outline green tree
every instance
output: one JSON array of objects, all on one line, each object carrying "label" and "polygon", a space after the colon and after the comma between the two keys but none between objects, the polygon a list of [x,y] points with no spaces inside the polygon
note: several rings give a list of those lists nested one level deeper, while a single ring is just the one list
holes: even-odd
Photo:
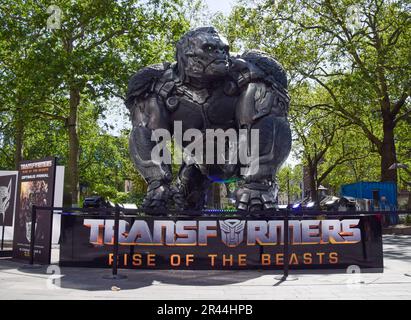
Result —
[{"label": "green tree", "polygon": [[[352,164],[369,156],[370,152],[368,144],[362,146],[361,141],[357,137],[358,133],[354,132],[354,128],[350,126],[350,122],[344,119],[336,118],[334,114],[328,110],[324,110],[322,106],[328,103],[327,99],[329,99],[322,88],[311,88],[307,86],[299,86],[298,89],[294,89],[292,93],[295,97],[291,106],[290,119],[295,137],[294,150],[294,154],[301,159],[307,173],[309,184],[306,189],[310,191],[310,195],[314,202],[318,203],[318,189],[321,184],[325,184],[327,180],[335,171],[339,167],[347,163]],[[353,177],[348,172],[344,174],[347,177]],[[334,184],[332,189],[337,189]]]},{"label": "green tree", "polygon": [[279,191],[287,196],[288,204],[292,203],[294,199],[301,198],[302,194],[302,180],[303,178],[302,165],[297,165],[293,167],[290,165],[285,165],[279,170],[277,178],[277,182],[279,187]]},{"label": "green tree", "polygon": [[[45,119],[62,121],[67,131],[68,145],[67,167],[72,203],[79,203],[79,161],[80,157],[79,114],[83,106],[102,97],[106,99],[111,96],[123,97],[129,76],[140,67],[171,57],[173,43],[188,27],[180,1],[147,1],[143,2],[134,0],[123,1],[105,0],[76,2],[64,0],[54,2],[62,11],[61,24],[54,30],[47,29],[46,23],[49,17],[46,1],[30,2],[21,0],[7,3],[2,9],[0,15],[4,20],[4,32],[2,39],[13,36],[16,30],[20,31],[21,38],[26,39],[27,48],[17,47],[28,56],[18,56],[11,62],[10,71],[19,70],[18,58],[26,64],[24,81],[18,74],[22,87],[32,91],[39,99],[33,103],[36,107],[36,113]],[[16,111],[16,115],[35,112],[26,108],[23,113]],[[14,107],[22,106],[15,98]],[[16,139],[16,150],[23,149],[17,145],[20,140]],[[28,26],[21,30],[23,24]]]},{"label": "green tree", "polygon": [[328,0],[296,0],[292,1],[261,1],[258,5],[250,6],[240,1],[227,19],[219,24],[231,42],[240,48],[258,48],[273,54],[283,63],[290,76],[290,87],[297,87],[306,83],[323,88],[329,101],[323,104],[324,97],[319,97],[318,104],[325,110],[356,127],[368,139],[379,156],[380,177],[381,181],[396,181],[396,170],[389,169],[402,153],[396,150],[395,132],[401,122],[408,118],[411,111],[410,104],[411,54],[409,48],[411,37],[409,2],[401,0],[396,1],[366,0],[357,1],[345,0],[332,1]]}]

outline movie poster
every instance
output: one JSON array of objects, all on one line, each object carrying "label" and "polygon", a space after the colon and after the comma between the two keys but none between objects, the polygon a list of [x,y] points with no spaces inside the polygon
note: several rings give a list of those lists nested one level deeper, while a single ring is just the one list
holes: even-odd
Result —
[{"label": "movie poster", "polygon": [[[13,258],[21,260],[28,260],[30,256],[29,252],[30,246],[32,221],[31,223],[32,208],[33,204],[39,207],[43,206],[53,206],[54,198],[56,163],[55,158],[46,158],[46,159],[35,161],[24,161],[19,164],[18,197],[16,215],[14,227]],[[50,211],[37,210],[37,222],[35,228],[35,239],[34,262],[42,264],[49,264],[51,255],[52,220],[53,216]]]},{"label": "movie poster", "polygon": [[16,179],[16,174],[6,174],[4,175],[0,174],[0,226],[6,226],[11,227],[13,223],[13,219],[15,207]]}]

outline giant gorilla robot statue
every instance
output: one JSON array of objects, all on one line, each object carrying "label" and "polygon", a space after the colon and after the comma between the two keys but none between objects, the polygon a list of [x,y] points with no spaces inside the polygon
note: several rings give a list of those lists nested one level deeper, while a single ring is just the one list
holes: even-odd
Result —
[{"label": "giant gorilla robot statue", "polygon": [[[230,56],[228,43],[211,27],[203,27],[188,32],[178,42],[176,48],[176,62],[151,65],[140,70],[130,78],[126,101],[126,105],[130,111],[133,127],[130,137],[130,152],[135,165],[148,184],[147,194],[142,206],[147,209],[163,209],[174,200],[177,209],[202,209],[204,205],[207,189],[213,179],[235,177],[241,179],[236,195],[238,209],[248,211],[274,209],[276,203],[277,187],[275,176],[278,169],[290,152],[291,144],[291,132],[287,117],[289,101],[285,71],[277,61],[265,53],[253,50],[236,57]],[[205,129],[259,129],[259,139],[258,170],[254,172],[241,170],[246,173],[241,175],[239,165],[213,165],[200,163],[182,164],[178,176],[176,185],[171,186],[172,178],[171,166],[151,160],[151,152],[156,143],[151,138],[153,130],[161,128],[172,131],[174,121],[181,121],[183,130],[195,128],[205,133]]]}]

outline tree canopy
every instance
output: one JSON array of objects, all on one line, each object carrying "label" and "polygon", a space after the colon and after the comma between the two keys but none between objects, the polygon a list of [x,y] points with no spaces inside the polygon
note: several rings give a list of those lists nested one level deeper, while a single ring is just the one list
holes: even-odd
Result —
[{"label": "tree canopy", "polygon": [[343,183],[366,180],[397,181],[397,171],[390,166],[399,162],[411,165],[409,142],[410,131],[411,57],[411,27],[410,5],[408,1],[363,0],[359,1],[341,0],[298,0],[282,1],[272,1],[238,2],[228,17],[219,16],[215,22],[237,50],[256,48],[270,53],[280,61],[288,72],[290,92],[292,99],[290,115],[295,139],[294,148],[310,173],[313,186],[325,182],[336,188]]},{"label": "tree canopy", "polygon": [[[143,66],[164,61],[174,61],[174,43],[191,27],[212,23],[228,39],[232,52],[255,48],[268,52],[279,60],[288,73],[291,104],[289,117],[293,133],[293,157],[300,165],[295,168],[285,166],[279,177],[280,188],[287,188],[286,180],[291,176],[293,181],[302,176],[302,166],[309,176],[310,190],[316,190],[321,183],[337,193],[342,184],[363,180],[397,181],[402,189],[408,186],[410,177],[390,168],[394,162],[411,166],[411,81],[411,4],[404,0],[279,0],[237,1],[230,13],[210,15],[203,1],[173,0],[86,0],[82,1],[56,0],[51,8],[49,1],[2,1],[0,8],[0,169],[14,169],[22,159],[36,159],[55,154],[66,167],[66,203],[79,203],[80,196],[97,193],[110,197],[137,201],[145,189],[145,183],[133,167],[128,154],[127,129],[112,134],[112,119],[104,119],[107,110],[124,110],[123,101],[129,77]],[[125,179],[134,181],[134,194],[122,194]],[[291,193],[301,193],[300,185],[293,182]]]}]

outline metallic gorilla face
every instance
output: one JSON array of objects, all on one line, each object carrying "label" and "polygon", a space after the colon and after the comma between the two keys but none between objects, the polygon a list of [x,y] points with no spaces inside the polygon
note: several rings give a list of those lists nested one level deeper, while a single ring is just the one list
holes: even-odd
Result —
[{"label": "metallic gorilla face", "polygon": [[193,30],[184,35],[177,45],[177,55],[176,53],[180,73],[183,79],[187,76],[196,78],[213,79],[223,76],[228,73],[229,67],[229,47],[226,41],[221,37],[218,34],[214,28],[208,27]]}]

